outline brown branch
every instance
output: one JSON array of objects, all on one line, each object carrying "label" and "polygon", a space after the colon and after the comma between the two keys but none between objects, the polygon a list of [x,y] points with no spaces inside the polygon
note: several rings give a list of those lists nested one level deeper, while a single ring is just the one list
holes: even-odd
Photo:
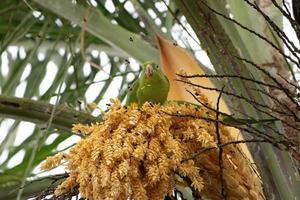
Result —
[{"label": "brown branch", "polygon": [[222,144],[221,137],[219,130],[219,116],[220,114],[219,109],[219,105],[222,94],[223,91],[225,86],[223,86],[218,97],[216,107],[216,118],[215,123],[217,139],[217,144],[219,148],[219,163],[220,171],[221,189],[221,193],[224,199],[226,200],[227,198],[227,194],[225,188],[225,182],[223,172],[224,168],[223,155],[222,157],[223,149],[221,145]]}]

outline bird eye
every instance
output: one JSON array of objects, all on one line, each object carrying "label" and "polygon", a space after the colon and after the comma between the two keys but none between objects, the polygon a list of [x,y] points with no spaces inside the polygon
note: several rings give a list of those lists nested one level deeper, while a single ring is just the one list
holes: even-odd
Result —
[{"label": "bird eye", "polygon": [[159,68],[158,64],[157,66],[156,64],[156,68]]}]

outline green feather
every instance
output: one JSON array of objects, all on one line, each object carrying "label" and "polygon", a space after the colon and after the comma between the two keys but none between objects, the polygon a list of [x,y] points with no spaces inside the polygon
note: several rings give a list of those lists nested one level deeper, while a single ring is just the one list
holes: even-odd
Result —
[{"label": "green feather", "polygon": [[[169,83],[168,79],[164,74],[162,70],[155,62],[150,61],[146,62],[142,65],[142,69],[138,78],[129,89],[125,105],[127,106],[133,103],[137,103],[141,107],[145,102],[158,103],[162,104],[166,103],[169,90]],[[220,119],[223,122],[229,125],[240,125],[253,124],[268,123],[272,123],[278,119],[261,119],[263,120],[249,119],[235,118],[229,115],[225,114],[221,114]],[[174,101],[180,104],[191,104],[197,107],[201,107],[201,106],[187,102],[183,101]]]},{"label": "green feather", "polygon": [[134,102],[138,103],[137,97],[136,94],[139,84],[138,80],[137,82],[136,80],[128,89],[126,100],[125,105],[127,106]]},{"label": "green feather", "polygon": [[157,103],[163,104],[166,102],[169,90],[169,83],[168,79],[164,74],[162,70],[155,62],[151,61],[147,62],[142,65],[142,69],[138,78],[133,84],[131,88],[129,89],[125,105],[127,106],[134,102],[141,106],[146,102]]}]

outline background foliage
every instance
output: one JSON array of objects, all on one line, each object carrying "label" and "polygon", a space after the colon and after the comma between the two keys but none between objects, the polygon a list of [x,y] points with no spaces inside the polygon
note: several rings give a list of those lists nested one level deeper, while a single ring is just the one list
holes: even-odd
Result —
[{"label": "background foliage", "polygon": [[[299,134],[299,103],[296,96],[299,91],[299,72],[298,42],[283,31],[283,22],[288,23],[298,33],[298,23],[291,16],[291,5],[284,1],[264,0],[257,4],[249,0],[217,0],[211,1],[199,0],[152,1],[132,0],[62,0],[1,0],[0,5],[0,93],[0,121],[1,125],[0,142],[0,199],[21,198],[37,195],[51,184],[57,184],[64,174],[55,177],[39,178],[43,175],[38,169],[39,164],[48,156],[68,148],[74,143],[74,138],[68,130],[71,124],[77,121],[86,122],[98,120],[100,113],[89,108],[88,103],[94,102],[104,110],[109,97],[117,97],[123,100],[128,86],[137,77],[139,70],[138,63],[150,60],[159,61],[158,45],[155,36],[157,34],[185,47],[202,62],[207,63],[206,51],[213,67],[212,74],[221,76],[212,78],[220,87],[225,84],[228,93],[225,97],[234,115],[259,119],[270,117],[275,117],[281,120],[272,126],[255,125],[247,129],[255,129],[260,138],[271,137],[270,144],[250,143],[249,147],[264,183],[267,197],[274,196],[278,199],[292,199],[300,196],[299,191],[300,184],[296,174]],[[293,160],[287,151],[281,151],[273,145],[286,138],[286,144],[278,147],[294,152]],[[35,125],[25,126],[24,121],[34,122]],[[253,135],[245,134],[246,139],[256,139]],[[265,84],[254,82],[263,80]],[[93,112],[96,117],[89,116]],[[36,100],[31,101],[22,98]],[[21,98],[10,98],[16,96]]]}]

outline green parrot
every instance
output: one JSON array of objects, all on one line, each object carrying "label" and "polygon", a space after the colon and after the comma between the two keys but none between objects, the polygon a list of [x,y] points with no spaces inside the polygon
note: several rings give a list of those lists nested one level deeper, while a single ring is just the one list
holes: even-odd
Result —
[{"label": "green parrot", "polygon": [[165,75],[162,70],[156,63],[152,61],[147,61],[149,62],[145,62],[142,66],[142,69],[138,78],[129,88],[125,105],[127,106],[134,102],[141,106],[146,102],[157,103],[163,104],[166,102],[169,90],[169,81],[167,77]]},{"label": "green parrot", "polygon": [[[162,70],[156,63],[152,61],[148,61],[142,65],[142,69],[138,78],[129,88],[127,95],[127,98],[124,106],[128,106],[132,103],[137,103],[141,107],[145,102],[158,103],[162,104],[167,103],[167,98],[169,90],[169,81],[165,74],[164,74]],[[221,114],[220,119],[223,122],[229,125],[236,125],[255,124],[273,122],[278,119],[267,119],[257,120],[252,118],[248,119],[239,118],[235,118],[230,115],[225,114]],[[174,101],[180,104],[191,104],[198,108],[202,106],[195,104],[189,102],[181,101]]]}]

